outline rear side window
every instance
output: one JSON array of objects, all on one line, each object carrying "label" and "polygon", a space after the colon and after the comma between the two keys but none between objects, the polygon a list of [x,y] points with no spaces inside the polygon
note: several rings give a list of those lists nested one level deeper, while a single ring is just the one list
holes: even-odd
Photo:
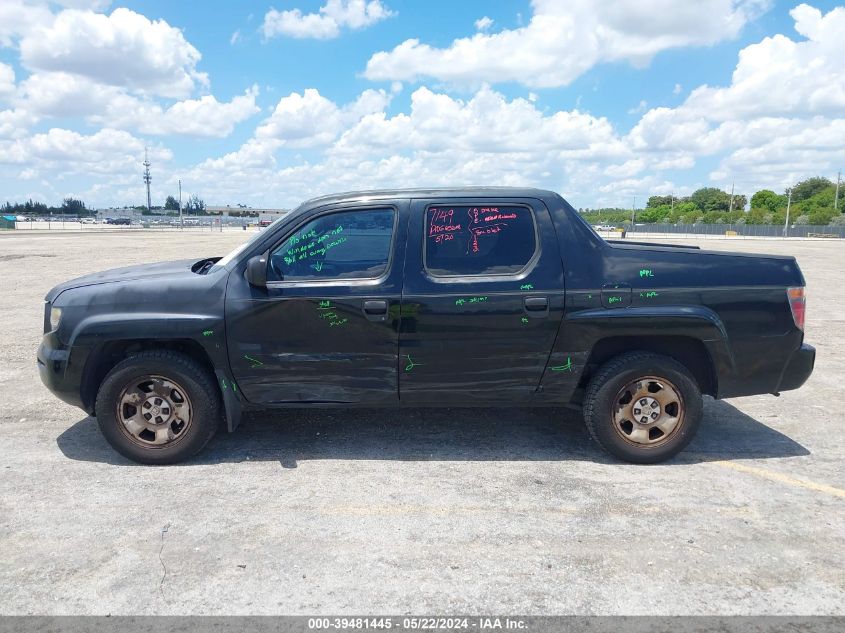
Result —
[{"label": "rear side window", "polygon": [[426,210],[424,259],[427,271],[436,276],[496,275],[517,273],[525,267],[536,253],[536,233],[534,216],[530,208],[519,206],[447,206],[431,206]]},{"label": "rear side window", "polygon": [[393,209],[369,209],[336,212],[320,216],[307,223],[271,252],[267,280],[301,281],[328,281],[342,279],[372,279],[380,277],[386,270],[389,262],[395,222],[395,213]]}]

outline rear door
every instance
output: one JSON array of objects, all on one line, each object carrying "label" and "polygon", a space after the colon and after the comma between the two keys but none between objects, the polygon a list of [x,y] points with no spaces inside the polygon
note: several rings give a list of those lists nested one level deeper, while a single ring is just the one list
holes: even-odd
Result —
[{"label": "rear door", "polygon": [[543,202],[533,199],[429,199],[411,201],[401,315],[399,384],[401,404],[479,405],[491,402],[517,402],[530,400],[540,381],[562,319],[565,295],[562,266],[554,226]]},{"label": "rear door", "polygon": [[265,404],[331,403],[340,404],[386,404],[398,402],[397,356],[398,352],[398,329],[408,201],[392,201],[388,203],[348,204],[318,209],[284,234],[269,251],[267,289],[251,287],[242,276],[231,280],[227,296],[227,341],[232,370],[242,393],[251,402]]}]

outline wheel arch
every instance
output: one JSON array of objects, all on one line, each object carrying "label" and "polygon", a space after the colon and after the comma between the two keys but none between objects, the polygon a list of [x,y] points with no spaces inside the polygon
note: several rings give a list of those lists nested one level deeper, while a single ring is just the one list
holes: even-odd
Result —
[{"label": "wheel arch", "polygon": [[578,385],[578,391],[584,390],[602,365],[613,358],[628,352],[638,351],[659,354],[673,359],[690,371],[702,393],[716,397],[718,393],[718,376],[712,355],[703,341],[692,336],[662,335],[635,336],[625,335],[606,337],[598,340],[591,349]]},{"label": "wheel arch", "polygon": [[109,371],[126,358],[139,352],[151,350],[165,350],[183,354],[207,369],[216,384],[215,367],[210,356],[201,344],[194,339],[186,338],[160,339],[142,338],[125,338],[109,340],[95,344],[88,355],[82,375],[80,394],[85,410],[96,416],[95,403],[99,388]]}]

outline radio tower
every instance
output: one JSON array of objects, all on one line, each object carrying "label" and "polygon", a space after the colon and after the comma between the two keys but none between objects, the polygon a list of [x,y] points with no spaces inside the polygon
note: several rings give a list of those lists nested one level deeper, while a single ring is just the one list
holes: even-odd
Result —
[{"label": "radio tower", "polygon": [[147,201],[148,214],[151,213],[151,203],[150,186],[151,180],[150,169],[150,164],[147,153],[147,149],[145,146],[145,160],[143,164],[145,168],[143,176],[143,179],[146,185]]}]

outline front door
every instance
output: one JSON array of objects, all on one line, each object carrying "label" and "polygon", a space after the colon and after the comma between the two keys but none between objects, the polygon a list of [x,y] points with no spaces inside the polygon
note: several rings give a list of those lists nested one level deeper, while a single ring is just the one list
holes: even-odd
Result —
[{"label": "front door", "polygon": [[538,387],[563,315],[565,293],[562,266],[556,235],[548,212],[542,202],[533,199],[465,200],[412,200],[408,229],[407,259],[400,334],[400,399],[402,404],[483,405],[490,402],[529,402]]},{"label": "front door", "polygon": [[380,204],[320,208],[284,234],[269,252],[267,289],[250,287],[243,278],[231,280],[227,297],[227,341],[231,367],[238,386],[248,401],[263,404],[323,403],[328,404],[384,404],[398,401],[397,363],[399,311],[401,295],[407,203]]}]

